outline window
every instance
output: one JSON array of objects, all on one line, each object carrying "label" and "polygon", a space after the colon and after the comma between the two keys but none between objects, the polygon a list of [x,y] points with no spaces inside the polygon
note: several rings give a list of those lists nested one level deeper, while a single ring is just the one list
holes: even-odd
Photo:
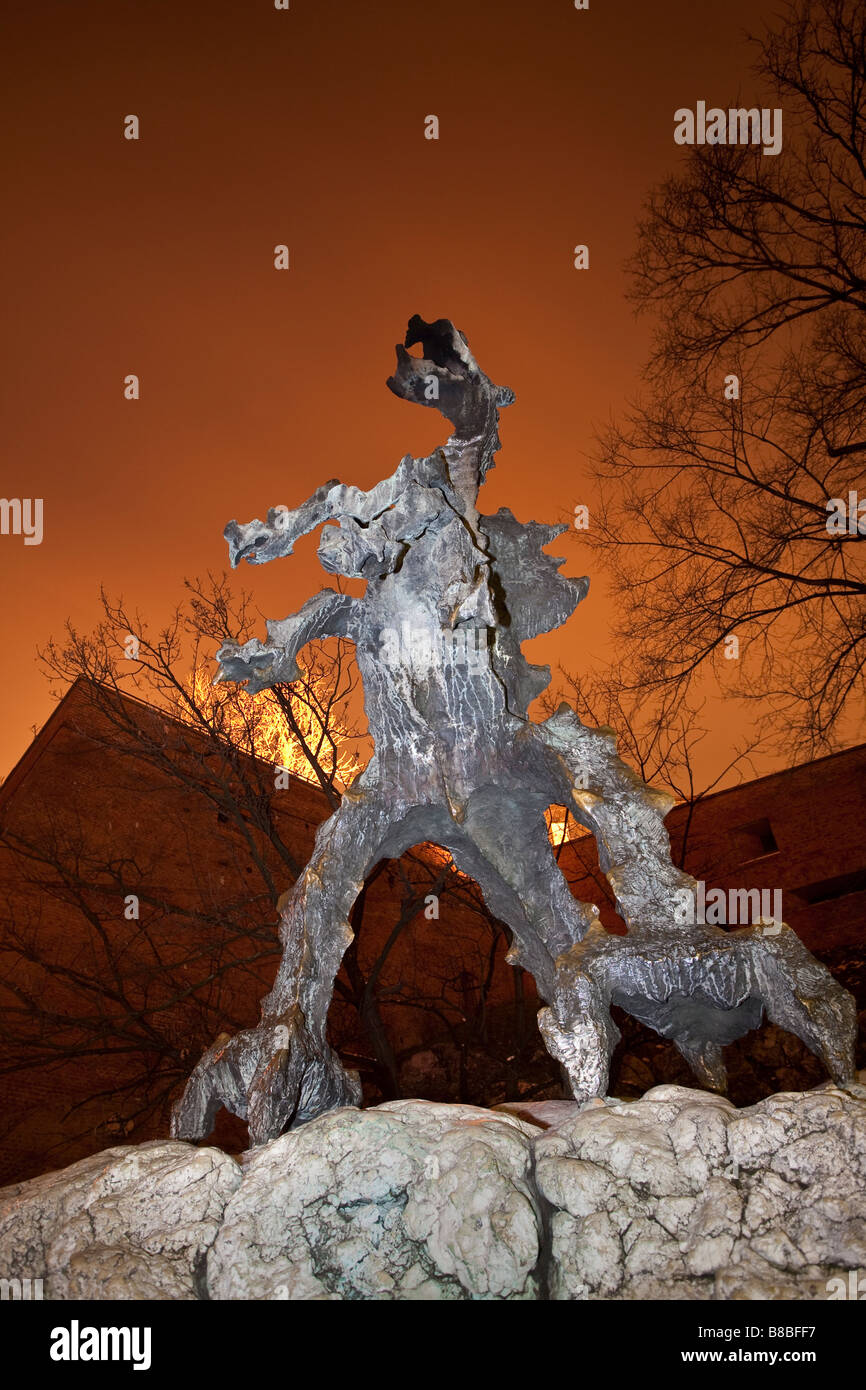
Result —
[{"label": "window", "polygon": [[866,891],[866,868],[800,887],[795,890],[797,896],[809,905],[835,900],[850,894]]},{"label": "window", "polygon": [[778,852],[778,846],[769,821],[765,818],[736,828],[731,832],[733,841],[741,861],[749,861]]}]

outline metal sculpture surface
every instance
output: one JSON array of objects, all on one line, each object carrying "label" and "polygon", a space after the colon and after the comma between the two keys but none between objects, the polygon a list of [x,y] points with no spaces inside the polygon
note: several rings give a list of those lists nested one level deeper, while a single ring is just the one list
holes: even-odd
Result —
[{"label": "metal sculpture surface", "polygon": [[[332,480],[295,511],[275,507],[265,521],[226,527],[232,565],[264,562],[291,554],[295,540],[327,521],[318,553],[326,571],[368,581],[363,599],[324,589],[292,617],[267,623],[268,640],[221,647],[218,679],[248,682],[250,692],[297,678],[296,654],[310,640],[336,634],[354,641],[376,753],[317,835],[312,858],[290,894],[281,916],[282,962],[258,1026],[210,1049],[197,1065],[173,1114],[172,1132],[179,1138],[206,1137],[220,1106],[247,1120],[251,1142],[260,1144],[334,1106],[360,1103],[360,1084],[326,1042],[326,1021],[336,973],[352,935],[348,917],[363,883],[378,861],[430,841],[449,851],[459,869],[476,880],[491,911],[514,931],[509,959],[532,972],[543,1001],[538,1023],[550,1053],[561,1063],[577,1099],[605,1093],[617,1031],[609,1011],[613,1002],[675,1043],[705,1086],[724,1089],[722,1046],[758,1025],[763,1015],[800,1037],[839,1082],[853,1075],[854,1003],[786,926],[753,926],[730,934],[709,925],[677,925],[675,903],[695,882],[672,864],[663,820],[674,798],[644,784],[618,756],[612,731],[585,727],[566,704],[543,723],[528,720],[528,704],[547,687],[551,673],[524,660],[521,642],[562,625],[587,593],[588,581],[565,578],[543,548],[565,527],[518,522],[507,508],[487,517],[476,510],[478,491],[499,447],[498,415],[515,397],[481,372],[463,335],[446,319],[429,324],[414,316],[388,386],[400,398],[439,409],[454,429],[446,444],[424,458],[403,457],[394,475],[366,492]],[[613,936],[603,928],[596,908],[574,899],[555,861],[543,813],[551,805],[565,805],[593,835],[628,936]],[[421,358],[405,350],[420,342]]]}]

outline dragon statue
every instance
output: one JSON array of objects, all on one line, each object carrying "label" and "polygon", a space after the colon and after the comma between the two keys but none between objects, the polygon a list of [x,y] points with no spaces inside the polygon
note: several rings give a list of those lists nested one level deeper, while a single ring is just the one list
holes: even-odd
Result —
[{"label": "dragon statue", "polygon": [[[498,414],[515,396],[482,373],[464,337],[447,319],[428,323],[414,316],[387,386],[405,401],[439,409],[453,427],[447,442],[425,458],[403,457],[393,475],[366,492],[331,480],[297,509],[273,508],[264,522],[228,523],[230,562],[260,564],[291,554],[296,540],[324,523],[318,555],[327,572],[367,580],[363,599],[325,588],[291,617],[267,623],[267,640],[222,646],[216,679],[246,682],[251,692],[298,679],[297,654],[308,641],[335,635],[354,641],[375,753],[316,837],[313,857],[285,900],[281,918],[282,961],[257,1026],[216,1044],[199,1060],[172,1115],[172,1135],[192,1140],[208,1136],[220,1106],[247,1121],[250,1141],[258,1145],[335,1106],[361,1104],[360,1083],[328,1045],[325,1028],[335,977],[352,934],[348,919],[356,898],[376,863],[423,842],[437,843],[479,885],[488,907],[514,934],[508,959],[532,972],[542,1001],[539,1028],[578,1100],[604,1094],[618,1031],[609,1013],[612,1002],[674,1042],[704,1086],[724,1090],[723,1047],[767,1018],[799,1036],[840,1083],[854,1074],[855,1001],[784,924],[757,924],[732,932],[679,920],[673,907],[696,882],[672,864],[664,817],[675,801],[665,792],[649,787],[619,758],[611,729],[585,727],[566,703],[542,723],[528,719],[529,704],[549,685],[550,669],[527,663],[520,644],[563,624],[586,595],[589,580],[567,578],[543,548],[565,529],[477,511],[478,492],[499,448]],[[560,804],[596,836],[600,865],[612,887],[628,935],[607,933],[594,906],[574,899],[556,863],[543,813]]]}]

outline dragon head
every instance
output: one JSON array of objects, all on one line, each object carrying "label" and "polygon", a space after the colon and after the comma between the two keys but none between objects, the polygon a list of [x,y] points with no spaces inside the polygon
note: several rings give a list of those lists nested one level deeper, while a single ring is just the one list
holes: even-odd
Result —
[{"label": "dragon head", "polygon": [[[499,445],[498,436],[494,439],[499,410],[514,402],[514,394],[509,388],[497,386],[481,371],[470,350],[465,336],[446,318],[429,323],[416,314],[410,319],[404,343],[396,345],[397,369],[387,381],[388,388],[402,399],[438,409],[452,424],[459,439],[476,439],[480,436],[491,436],[491,454]],[[407,349],[421,343],[422,357],[412,356]]]}]

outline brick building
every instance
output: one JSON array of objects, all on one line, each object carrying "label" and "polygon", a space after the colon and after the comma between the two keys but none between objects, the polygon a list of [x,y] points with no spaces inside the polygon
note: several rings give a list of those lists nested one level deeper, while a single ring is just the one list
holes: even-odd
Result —
[{"label": "brick building", "polygon": [[[278,964],[277,903],[308,860],[317,827],[331,812],[324,790],[296,776],[276,790],[273,765],[246,756],[137,700],[114,695],[79,678],[0,788],[0,1031],[6,1061],[0,1064],[0,1183],[66,1163],[121,1139],[139,1140],[166,1133],[169,1104],[197,1058],[218,1036],[254,1024]],[[376,869],[352,915],[356,939],[343,964],[329,1022],[334,1044],[359,1072],[370,1099],[410,1092],[469,1098],[489,1093],[487,1057],[496,1056],[517,1087],[519,1069],[551,1071],[533,1023],[538,1005],[531,982],[505,964],[508,936],[487,916],[475,884],[456,874],[440,850],[421,847]],[[528,1040],[523,1052],[508,1044],[515,1032]]]},{"label": "brick building", "polygon": [[[759,908],[761,893],[773,916],[780,916],[857,1000],[860,1022],[857,1065],[866,1065],[866,745],[861,745],[673,807],[666,819],[674,859],[704,885],[708,904],[715,889],[723,891],[729,915],[717,924],[732,930],[745,924],[741,914],[735,923],[729,909],[739,907]],[[798,1040],[769,1024],[725,1049],[730,1098],[737,1104],[749,1104],[775,1090],[803,1089],[827,1079],[822,1067]],[[693,1079],[673,1047],[614,1009],[623,1037],[613,1061],[612,1088],[627,1098],[659,1083],[693,1084]],[[577,896],[597,902],[605,926],[612,931],[625,930],[598,865],[594,839],[586,836],[575,839],[560,862]]]},{"label": "brick building", "polygon": [[[112,1143],[165,1134],[168,1106],[199,1052],[218,1036],[252,1024],[275,972],[277,901],[305,863],[330,803],[323,789],[297,777],[275,792],[273,770],[134,699],[113,697],[79,679],[0,788],[0,1027],[5,1059],[0,1078],[0,1183],[58,1166]],[[331,1018],[333,1043],[361,1074],[368,1100],[399,1092],[493,1104],[509,1096],[555,1094],[558,1078],[534,1027],[538,1003],[531,979],[506,965],[507,933],[487,915],[474,884],[453,873],[440,850],[421,846],[399,862],[380,865],[352,915],[356,938],[341,970]],[[851,989],[862,991],[866,903],[866,745],[677,806],[667,818],[675,853],[710,888],[781,891],[784,918]],[[731,1048],[733,1099],[824,1079],[819,1066],[794,1040],[765,1029]],[[621,1094],[637,1093],[657,1080],[691,1080],[673,1046],[622,1018],[625,1037],[614,1073]],[[579,898],[597,901],[608,929],[622,931],[590,837],[577,835],[556,848],[562,872]],[[244,1138],[224,1122],[217,1139],[239,1146]],[[444,890],[432,895],[444,870]]]},{"label": "brick building", "polygon": [[819,958],[845,947],[866,947],[866,745],[860,745],[790,769],[753,780],[707,797],[693,808],[690,825],[688,807],[676,807],[667,818],[675,854],[679,851],[686,832],[686,864],[690,874],[722,889],[755,888],[781,891],[783,918]]},{"label": "brick building", "polygon": [[[688,805],[676,805],[666,818],[674,859],[710,890],[761,890],[781,894],[782,917],[820,959],[842,948],[866,949],[866,748],[864,744],[717,792]],[[589,836],[569,842],[571,854],[561,863],[579,895],[597,902],[606,926],[612,930],[625,930],[598,875],[594,841]]]}]

